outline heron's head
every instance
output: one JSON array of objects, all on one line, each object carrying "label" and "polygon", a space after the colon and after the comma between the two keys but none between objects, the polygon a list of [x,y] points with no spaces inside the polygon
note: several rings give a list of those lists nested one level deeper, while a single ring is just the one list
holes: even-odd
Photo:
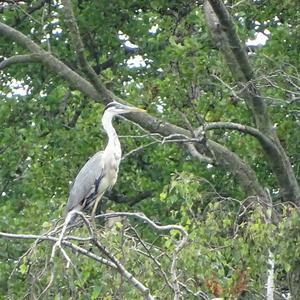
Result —
[{"label": "heron's head", "polygon": [[104,110],[105,113],[109,113],[114,116],[116,115],[128,113],[135,112],[145,112],[145,110],[140,108],[130,106],[119,103],[114,101],[107,104]]}]

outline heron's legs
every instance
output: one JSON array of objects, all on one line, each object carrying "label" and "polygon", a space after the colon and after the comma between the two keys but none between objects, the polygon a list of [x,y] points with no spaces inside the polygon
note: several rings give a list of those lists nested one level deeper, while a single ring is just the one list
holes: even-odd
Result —
[{"label": "heron's legs", "polygon": [[98,195],[97,196],[92,210],[91,217],[91,221],[94,227],[96,228],[95,217],[97,208],[101,199],[103,195],[103,193],[102,193]]}]

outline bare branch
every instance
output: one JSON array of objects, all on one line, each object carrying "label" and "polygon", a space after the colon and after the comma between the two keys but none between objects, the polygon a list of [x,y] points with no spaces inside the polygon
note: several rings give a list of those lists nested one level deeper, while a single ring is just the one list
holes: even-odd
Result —
[{"label": "bare branch", "polygon": [[116,266],[118,269],[120,274],[126,278],[129,282],[143,294],[145,299],[150,300],[154,300],[154,298],[151,294],[149,289],[145,286],[138,280],[128,271],[125,268],[116,257],[107,250],[105,246],[100,243],[96,238],[93,242],[101,252],[105,254]]},{"label": "bare branch", "polygon": [[235,92],[234,88],[230,86],[225,82],[218,76],[216,74],[212,74],[211,76],[216,79],[228,89],[229,89],[233,96],[238,99],[243,100],[237,93],[238,92]]},{"label": "bare branch", "polygon": [[[172,288],[172,286],[167,277],[167,275],[163,269],[162,270],[161,265],[157,259],[153,256],[151,252],[148,248],[145,243],[141,238],[137,231],[136,231],[134,227],[131,226],[131,230],[134,232],[136,237],[143,247],[147,252],[147,256],[153,261],[158,268],[159,271],[162,275],[166,283],[169,287],[170,288]],[[140,250],[139,252],[141,252]]]},{"label": "bare branch", "polygon": [[198,160],[202,163],[212,163],[213,161],[212,159],[204,155],[202,155],[197,151],[195,147],[192,143],[202,143],[205,141],[203,137],[200,138],[196,137],[189,137],[189,136],[177,133],[174,133],[164,137],[162,135],[156,134],[150,134],[142,136],[144,137],[148,137],[148,136],[154,139],[154,141],[136,148],[132,150],[124,155],[123,154],[122,160],[126,159],[130,156],[140,152],[141,151],[148,147],[159,143],[163,144],[168,143],[183,143],[192,156]]},{"label": "bare branch", "polygon": [[[51,286],[54,279],[55,270],[54,269],[54,258],[57,248],[59,248],[67,262],[67,267],[72,264],[73,265],[71,260],[62,246],[68,246],[76,252],[83,254],[93,259],[109,266],[116,270],[125,278],[137,289],[141,292],[145,299],[150,300],[154,299],[150,292],[150,290],[128,271],[120,261],[97,239],[91,224],[82,212],[74,212],[74,214],[79,214],[83,220],[89,232],[89,237],[88,241],[96,246],[109,260],[106,260],[101,257],[97,256],[83,248],[77,246],[66,240],[67,239],[71,240],[75,238],[71,237],[63,237],[69,222],[72,218],[72,214],[68,214],[65,222],[62,228],[59,238],[56,238],[50,235],[58,233],[57,229],[55,228],[45,235],[32,235],[12,234],[0,232],[0,237],[10,238],[33,239],[39,242],[45,240],[54,242],[54,245],[52,249],[50,260],[52,267],[50,280],[40,296],[44,295]],[[147,223],[151,227],[157,230],[179,230],[183,236],[181,240],[178,243],[173,253],[173,259],[171,269],[173,281],[173,285],[176,297],[177,300],[178,298],[180,290],[176,275],[176,261],[178,252],[183,248],[187,241],[187,233],[180,225],[169,225],[161,226],[156,224],[144,215],[139,213],[128,213],[119,212],[115,213],[109,213],[97,216],[98,218],[100,217],[111,218],[117,216],[133,217]]]},{"label": "bare branch", "polygon": [[236,123],[230,122],[213,122],[205,124],[204,129],[204,130],[225,129],[229,129],[234,130],[248,134],[256,138],[258,141],[266,146],[271,147],[276,147],[276,146],[272,141],[272,140],[262,133],[257,129],[253,127]]},{"label": "bare branch", "polygon": [[[115,264],[103,258],[96,255],[91,252],[64,239],[62,242],[62,244],[68,247],[74,251],[90,258],[96,261],[106,265],[112,268],[116,268]],[[34,240],[45,241],[49,241],[53,243],[56,243],[59,239],[52,236],[46,235],[38,235],[16,234],[10,233],[0,232],[0,237],[2,237],[10,239],[25,239]]]},{"label": "bare branch", "polygon": [[46,293],[50,288],[51,287],[54,280],[55,274],[54,266],[52,264],[52,267],[50,279],[47,285],[37,299],[41,299]]},{"label": "bare branch", "polygon": [[[182,234],[182,238],[175,248],[173,254],[172,262],[171,267],[172,280],[174,295],[174,299],[177,300],[180,298],[180,289],[179,284],[177,278],[177,267],[176,269],[177,262],[177,258],[178,254],[182,249],[186,245],[187,241],[188,234],[182,226],[176,225],[158,225],[148,218],[142,213],[117,212],[112,212],[114,213],[109,213],[103,214],[96,216],[98,218],[102,217],[109,218],[122,216],[125,217],[130,217],[141,220],[141,221],[145,222],[149,225],[156,230],[160,231],[164,231],[177,230]],[[117,265],[119,264],[115,260],[110,257],[111,260]]]},{"label": "bare branch", "polygon": [[22,55],[18,55],[10,57],[4,60],[0,63],[0,69],[3,69],[10,66],[10,65],[22,63],[26,63],[39,62],[41,58],[40,55],[41,54],[34,53],[32,54]]},{"label": "bare branch", "polygon": [[156,230],[161,231],[163,231],[178,230],[183,236],[181,244],[183,245],[181,247],[185,245],[187,238],[188,234],[182,226],[176,225],[158,225],[142,213],[121,212],[110,212],[112,213],[108,213],[97,215],[96,218],[106,218],[125,217],[129,217],[137,219],[147,223],[151,227]]},{"label": "bare branch", "polygon": [[185,145],[192,157],[196,159],[200,162],[203,163],[212,164],[213,162],[213,160],[203,155],[198,151],[194,145],[190,143],[186,143]]},{"label": "bare branch", "polygon": [[154,142],[151,142],[145,145],[142,145],[130,151],[122,156],[122,161],[127,159],[127,158],[136,154],[144,150],[145,148],[149,147],[158,143],[157,141],[152,141]]},{"label": "bare branch", "polygon": [[179,282],[179,284],[182,288],[186,290],[187,292],[195,297],[195,299],[210,300],[210,299],[204,292],[200,291],[199,291],[195,293],[186,286],[188,285],[186,285],[181,282]]},{"label": "bare branch", "polygon": [[[153,296],[151,294],[149,289],[145,286],[129,272],[117,258],[103,245],[100,242],[96,237],[91,223],[90,223],[82,212],[73,212],[80,215],[88,229],[91,238],[91,242],[106,256],[110,259],[110,261],[114,263],[119,271],[120,274],[124,277],[136,288],[144,295],[145,299],[150,300],[154,300]],[[71,219],[72,215],[70,215]],[[63,235],[63,230],[62,233]]]}]

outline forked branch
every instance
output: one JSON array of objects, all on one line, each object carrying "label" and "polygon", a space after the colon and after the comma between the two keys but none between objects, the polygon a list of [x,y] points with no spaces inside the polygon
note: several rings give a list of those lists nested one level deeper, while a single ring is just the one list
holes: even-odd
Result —
[{"label": "forked branch", "polygon": [[[5,24],[0,22],[0,34],[22,46],[27,49],[30,53],[39,54],[39,62],[47,67],[57,75],[66,80],[69,85],[78,89],[86,95],[96,101],[106,103],[115,100],[122,102],[122,100],[110,91],[106,89],[101,93],[88,81],[51,54],[47,52],[35,43],[29,37]],[[248,196],[261,194],[262,187],[258,187],[258,191],[255,187],[249,189],[249,182],[258,182],[257,178],[251,168],[242,162],[242,160],[228,149],[213,141],[207,140],[207,145],[209,145],[210,152],[218,165],[222,167],[224,170],[229,171],[236,176],[235,178],[244,188]],[[191,134],[188,130],[170,123],[166,122],[144,113],[140,113],[141,114],[128,115],[128,119],[133,121],[147,131],[160,134],[165,137],[176,134],[183,135],[192,138]],[[204,153],[198,149],[192,153],[198,153],[202,155],[194,155],[192,156],[201,162],[205,161],[208,162]],[[224,154],[231,160],[224,159]],[[246,177],[242,175],[246,173]],[[233,166],[234,170],[230,167]]]},{"label": "forked branch", "polygon": [[[30,250],[25,253],[29,256],[33,249],[37,247],[42,241],[50,241],[53,245],[50,260],[52,266],[50,280],[40,296],[42,296],[48,291],[52,284],[55,276],[54,260],[58,247],[67,262],[67,267],[71,266],[75,267],[64,247],[70,248],[74,252],[86,256],[119,272],[121,276],[125,278],[128,282],[142,294],[145,299],[150,300],[154,299],[149,289],[130,272],[125,267],[115,255],[99,241],[92,225],[85,215],[80,212],[73,212],[80,216],[84,224],[88,230],[88,237],[83,238],[74,236],[64,235],[67,232],[65,226],[57,226],[52,230],[45,234],[41,235],[13,234],[10,233],[0,232],[0,237],[11,239],[31,239],[36,241],[33,245]],[[177,279],[176,270],[176,263],[179,251],[186,245],[188,233],[181,226],[175,225],[158,225],[143,214],[139,213],[130,213],[116,212],[114,213],[109,213],[97,216],[97,218],[108,218],[119,217],[134,218],[147,224],[152,228],[159,231],[165,231],[176,230],[181,233],[182,237],[178,242],[173,253],[173,257],[171,267],[172,283],[172,288],[175,295],[174,299],[179,299],[180,293],[180,286]],[[76,241],[87,242],[90,244],[94,244],[97,248],[106,258],[97,255],[81,246],[77,246],[74,242]],[[55,237],[59,233],[59,238]]]}]

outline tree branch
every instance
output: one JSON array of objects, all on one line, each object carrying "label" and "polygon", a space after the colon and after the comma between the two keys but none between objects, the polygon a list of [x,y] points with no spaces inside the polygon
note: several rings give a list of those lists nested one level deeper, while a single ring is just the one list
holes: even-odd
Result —
[{"label": "tree branch", "polygon": [[98,249],[104,254],[115,264],[118,269],[120,274],[124,277],[136,288],[144,295],[145,299],[150,300],[154,300],[153,296],[151,295],[150,290],[134,277],[131,273],[127,271],[117,258],[112,254],[96,239],[93,242]]},{"label": "tree branch", "polygon": [[[59,238],[55,238],[53,235],[58,233],[57,227],[44,235],[35,235],[15,234],[0,232],[0,237],[18,239],[35,239],[35,245],[45,240],[54,242],[51,254],[50,261],[53,265],[57,247],[59,247],[64,257],[67,261],[67,267],[72,264],[72,262],[62,246],[66,246],[70,248],[74,251],[89,257],[110,267],[117,271],[125,278],[137,289],[142,293],[145,299],[150,300],[154,299],[150,292],[149,288],[144,285],[127,270],[124,266],[97,238],[92,225],[82,212],[74,212],[74,214],[80,215],[89,232],[89,237],[86,241],[95,245],[109,260],[107,260],[92,253],[83,248],[71,243],[67,239],[79,240],[72,237],[64,237],[65,225],[62,227]],[[173,257],[171,267],[171,271],[173,282],[173,288],[175,295],[175,299],[179,299],[180,290],[176,274],[176,268],[177,256],[178,254],[186,244],[188,235],[182,226],[176,225],[158,225],[141,213],[113,212],[115,213],[108,213],[96,216],[99,218],[129,217],[137,219],[147,224],[154,229],[160,231],[165,231],[176,230],[181,233],[182,237],[177,244],[173,253]],[[53,281],[54,275],[54,269],[52,268],[50,281],[42,293],[42,296],[49,289]]]},{"label": "tree branch", "polygon": [[[187,242],[188,234],[182,226],[176,225],[158,225],[141,213],[114,212],[112,213],[108,213],[96,216],[98,218],[103,217],[108,218],[125,216],[126,217],[132,217],[140,220],[147,223],[151,227],[156,230],[161,231],[165,231],[176,230],[180,232],[182,236],[181,240],[179,242],[176,246],[173,252],[172,259],[171,270],[170,270],[172,278],[172,282],[174,294],[174,300],[180,300],[180,289],[179,284],[177,278],[177,260],[178,254],[183,248]],[[117,266],[118,264],[116,261],[112,259],[112,260]]]},{"label": "tree branch", "polygon": [[[68,247],[74,251],[90,258],[96,261],[115,269],[116,265],[109,261],[103,258],[96,255],[91,252],[64,239],[62,242],[62,244]],[[32,240],[45,241],[49,241],[53,243],[56,243],[59,239],[52,236],[46,235],[42,235],[22,234],[16,234],[10,233],[0,232],[0,237],[6,238],[9,239],[23,239]]]},{"label": "tree branch", "polygon": [[[14,22],[11,26],[14,27],[18,25],[24,21],[27,17],[31,17],[32,19],[31,14],[32,14],[36,11],[43,7],[47,0],[43,0],[38,2],[33,5],[29,6],[29,7],[27,11],[23,11],[23,13],[22,15],[17,17]],[[36,21],[35,19],[32,20]]]},{"label": "tree branch", "polygon": [[90,81],[99,92],[102,93],[106,90],[105,89],[93,68],[90,66],[84,54],[84,47],[77,24],[72,7],[72,4],[70,0],[61,0],[64,7],[66,20],[70,32],[72,43],[77,54],[79,64],[82,69],[87,76]]},{"label": "tree branch", "polygon": [[275,147],[270,147],[270,143],[261,143],[265,154],[273,171],[277,178],[282,196],[287,201],[291,200],[300,205],[300,186],[299,186],[289,159],[285,151],[281,145],[268,114],[265,103],[258,90],[253,79],[253,71],[251,67],[245,50],[239,39],[230,15],[225,6],[221,0],[206,0],[204,4],[204,10],[208,26],[216,43],[221,50],[230,69],[233,76],[238,84],[243,83],[242,94],[251,112],[258,130],[272,140]]},{"label": "tree branch", "polygon": [[[69,247],[74,251],[78,253],[82,254],[96,261],[104,264],[118,271],[123,276],[136,288],[144,295],[145,299],[150,300],[154,299],[151,294],[148,288],[146,287],[129,272],[125,268],[113,254],[112,254],[96,239],[92,230],[91,224],[85,219],[86,225],[92,235],[89,240],[91,242],[104,254],[111,260],[107,260],[92,253],[83,248],[69,242],[64,239],[56,238],[52,236],[48,235],[43,235],[41,236],[37,235],[15,234],[0,232],[0,237],[18,239],[34,239],[39,242],[45,240],[55,242],[53,247],[50,261],[53,260],[58,242],[65,246]],[[42,295],[49,289],[53,281],[54,274],[54,270],[52,270],[50,280],[46,287],[42,293]],[[68,256],[63,248],[60,248],[67,260],[69,260]]]},{"label": "tree branch", "polygon": [[40,55],[41,54],[35,53],[32,54],[18,55],[10,57],[4,60],[0,63],[0,69],[3,69],[10,66],[14,64],[22,63],[26,63],[39,62],[41,58]]},{"label": "tree branch", "polygon": [[160,231],[164,231],[177,230],[181,233],[183,237],[180,246],[181,249],[186,243],[188,234],[182,226],[176,225],[158,225],[142,213],[119,212],[118,212],[110,212],[112,213],[108,213],[97,215],[96,218],[106,218],[125,217],[129,217],[137,219],[147,223],[149,226],[156,230]]},{"label": "tree branch", "polygon": [[0,22],[0,34],[9,39],[12,40],[25,48],[35,55],[36,58],[39,58],[39,62],[46,66],[57,75],[61,77],[67,81],[70,85],[86,94],[90,97],[99,101],[100,99],[99,93],[97,91],[90,83],[79,75],[58,59],[51,54],[47,52],[40,47],[35,43],[28,37],[15,29],[5,24]]},{"label": "tree branch", "polygon": [[115,191],[111,191],[106,194],[109,199],[117,203],[126,203],[130,206],[133,206],[143,200],[152,196],[153,196],[154,192],[152,191],[146,191],[140,192],[134,196],[130,197],[128,197],[125,195],[116,193]]},{"label": "tree branch", "polygon": [[221,0],[206,0],[204,4],[204,10],[208,26],[212,34],[217,45],[221,50],[224,56],[233,76],[238,84],[244,83],[245,87],[243,90],[243,95],[255,121],[255,123],[259,130],[266,134],[274,135],[274,130],[270,121],[265,104],[254,84],[252,81],[254,72],[251,67],[244,47],[241,43],[237,34],[231,17],[225,6]]},{"label": "tree branch", "polygon": [[204,130],[225,129],[229,129],[245,133],[250,135],[256,138],[263,146],[264,147],[268,147],[272,148],[276,146],[272,140],[262,133],[257,129],[253,127],[236,123],[228,122],[210,122],[212,123],[208,123],[204,126]]},{"label": "tree branch", "polygon": [[208,164],[212,164],[213,162],[213,160],[209,158],[208,157],[201,154],[197,149],[194,144],[188,143],[185,144],[185,145],[192,157],[199,161],[199,162]]},{"label": "tree branch", "polygon": [[[97,102],[102,102],[107,103],[115,100],[124,103],[124,101],[105,88],[103,90],[101,94],[95,89],[91,83],[86,80],[55,57],[38,46],[31,39],[20,32],[0,22],[0,34],[24,47],[32,53],[40,54],[40,62],[46,66],[57,75],[64,79],[72,86],[76,88]],[[219,144],[208,140],[206,145],[209,145],[209,153],[214,153],[213,159],[216,159],[218,164],[225,170],[230,172],[234,175],[236,179],[244,188],[247,194],[250,190],[253,192],[255,188],[248,190],[249,182],[258,182],[254,172],[249,166],[245,165],[240,158]],[[163,136],[167,136],[177,134],[192,138],[191,133],[187,130],[173,124],[160,120],[145,113],[127,114],[126,118],[140,125],[145,130],[154,133],[158,133]],[[248,194],[248,196],[261,195],[259,188],[255,193]],[[195,145],[200,154],[204,154],[202,149]],[[248,174],[245,177],[238,173]],[[229,161],[224,160],[224,157],[228,157]]]},{"label": "tree branch", "polygon": [[223,2],[220,0],[209,0],[209,2],[219,20],[220,24],[222,28],[220,30],[225,31],[228,42],[231,46],[231,50],[234,54],[239,64],[242,71],[245,76],[245,80],[248,81],[253,78],[253,72],[250,65],[245,49],[240,42],[239,38],[237,34],[231,17]]}]

